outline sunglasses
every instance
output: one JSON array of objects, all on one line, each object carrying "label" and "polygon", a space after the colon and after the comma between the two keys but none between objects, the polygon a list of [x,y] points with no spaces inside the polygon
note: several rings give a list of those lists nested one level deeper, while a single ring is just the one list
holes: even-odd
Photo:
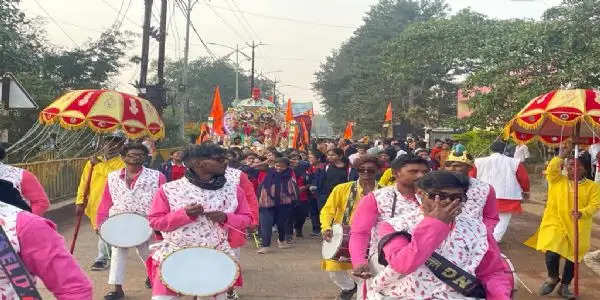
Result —
[{"label": "sunglasses", "polygon": [[455,193],[435,192],[430,192],[427,194],[430,199],[434,199],[438,196],[440,200],[444,200],[448,199],[452,200],[459,199],[460,202],[465,202],[467,201],[467,197],[465,193]]},{"label": "sunglasses", "polygon": [[374,169],[360,168],[357,170],[359,174],[360,173],[374,174],[378,171]]}]

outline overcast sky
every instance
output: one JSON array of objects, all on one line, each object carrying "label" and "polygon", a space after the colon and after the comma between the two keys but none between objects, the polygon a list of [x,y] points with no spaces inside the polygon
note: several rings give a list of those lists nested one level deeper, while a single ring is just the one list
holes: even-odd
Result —
[{"label": "overcast sky", "polygon": [[[256,71],[281,82],[279,90],[288,98],[298,102],[313,101],[318,106],[318,98],[310,88],[314,73],[327,55],[350,37],[355,29],[363,23],[363,16],[378,0],[198,0],[192,12],[192,22],[203,40],[235,47],[236,42],[241,47],[252,40],[269,44],[257,48]],[[49,40],[57,46],[69,48],[84,44],[91,38],[95,38],[104,30],[116,22],[122,22],[121,29],[140,33],[143,20],[143,0],[22,0],[21,7],[29,17],[40,16],[47,20],[46,28]],[[453,12],[469,7],[478,12],[497,18],[539,18],[546,9],[559,3],[559,0],[448,0]],[[174,8],[171,0],[169,5],[168,22],[167,57],[175,59],[183,56],[185,29],[185,18],[178,8]],[[138,78],[138,66],[131,65],[123,70],[119,80],[119,90],[135,93],[135,89],[129,84]],[[190,59],[208,54],[193,31],[191,37]],[[154,0],[152,25],[158,27],[158,17],[160,13],[160,0]],[[223,47],[208,45],[218,58],[228,54],[232,51]],[[151,59],[157,59],[158,43],[152,43],[150,50]],[[131,55],[141,53],[141,43],[137,42],[132,46]],[[241,67],[249,71],[250,62],[240,59]]]}]

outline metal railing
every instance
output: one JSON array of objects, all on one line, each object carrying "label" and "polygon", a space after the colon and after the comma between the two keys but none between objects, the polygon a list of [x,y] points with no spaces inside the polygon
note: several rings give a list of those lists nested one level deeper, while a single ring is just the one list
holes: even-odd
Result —
[{"label": "metal railing", "polygon": [[76,196],[77,189],[82,171],[88,158],[74,158],[68,159],[41,161],[27,163],[13,164],[15,166],[26,169],[35,175],[43,186],[49,198],[51,203],[55,203],[65,199],[71,198]]}]

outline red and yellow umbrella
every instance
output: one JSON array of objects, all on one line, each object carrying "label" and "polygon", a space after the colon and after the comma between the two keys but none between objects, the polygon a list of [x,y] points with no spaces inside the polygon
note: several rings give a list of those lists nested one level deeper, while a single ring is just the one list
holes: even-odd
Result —
[{"label": "red and yellow umbrella", "polygon": [[149,101],[142,98],[121,92],[106,90],[75,90],[67,93],[58,98],[51,104],[39,113],[39,122],[47,125],[59,122],[62,127],[69,129],[76,129],[86,126],[97,132],[104,133],[120,129],[130,138],[138,138],[146,136],[156,140],[165,137],[164,124],[155,108]]},{"label": "red and yellow umbrella", "polygon": [[591,144],[600,142],[600,107],[600,93],[594,90],[582,89],[572,89],[570,90],[555,90],[537,97],[530,101],[504,128],[504,138],[512,137],[514,141],[521,144],[536,140],[551,146],[559,146],[563,141],[571,140],[574,134],[578,135],[577,144]]}]

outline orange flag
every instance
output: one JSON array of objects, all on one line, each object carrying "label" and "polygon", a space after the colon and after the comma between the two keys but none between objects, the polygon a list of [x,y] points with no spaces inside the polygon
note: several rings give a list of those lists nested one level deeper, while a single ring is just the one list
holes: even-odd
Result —
[{"label": "orange flag", "polygon": [[304,141],[304,145],[308,145],[310,142],[310,134],[307,129],[306,125],[304,121],[301,121],[301,124],[303,132]]},{"label": "orange flag", "polygon": [[219,86],[216,87],[214,94],[213,102],[211,110],[210,115],[213,119],[213,132],[217,135],[223,135],[224,133],[223,129],[224,123],[224,110],[221,101]]},{"label": "orange flag", "polygon": [[343,138],[346,139],[351,139],[353,134],[353,127],[354,123],[352,122],[347,122],[347,125],[345,129]]},{"label": "orange flag", "polygon": [[389,102],[385,116],[385,118],[384,122],[391,122],[393,117],[392,112],[392,107],[391,102]]},{"label": "orange flag", "polygon": [[292,108],[291,98],[289,98],[287,104],[286,114],[285,121],[288,123],[292,121],[293,121],[293,117]]}]

